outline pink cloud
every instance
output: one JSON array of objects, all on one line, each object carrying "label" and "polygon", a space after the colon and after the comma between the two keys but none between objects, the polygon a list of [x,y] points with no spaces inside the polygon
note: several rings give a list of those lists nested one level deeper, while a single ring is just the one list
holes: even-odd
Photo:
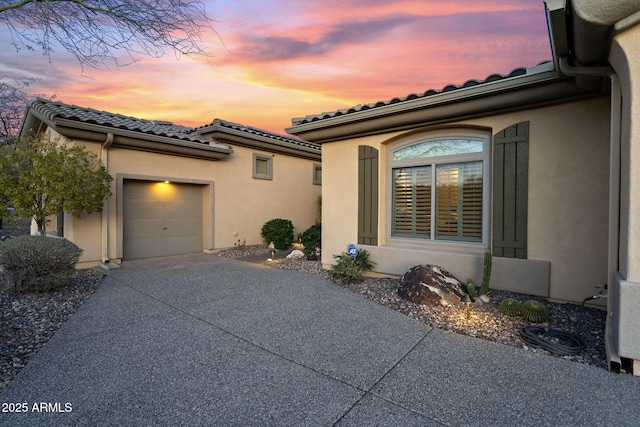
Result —
[{"label": "pink cloud", "polygon": [[[229,2],[215,0],[210,2],[209,13],[218,22],[214,25],[218,34],[208,34],[207,43],[213,53],[213,58],[176,58],[147,59],[123,68],[101,71],[88,69],[83,72],[74,60],[58,50],[51,66],[39,54],[5,54],[0,61],[0,70],[39,76],[38,93],[58,93],[61,101],[143,118],[168,120],[193,126],[204,124],[217,117],[282,133],[292,118],[425,91],[430,88],[439,89],[450,83],[461,84],[470,79],[482,80],[492,73],[506,74],[517,67],[531,67],[551,57],[542,0],[410,0],[396,1],[374,0],[326,0],[322,2],[300,2],[237,0]],[[0,32],[0,49],[7,42]]]}]

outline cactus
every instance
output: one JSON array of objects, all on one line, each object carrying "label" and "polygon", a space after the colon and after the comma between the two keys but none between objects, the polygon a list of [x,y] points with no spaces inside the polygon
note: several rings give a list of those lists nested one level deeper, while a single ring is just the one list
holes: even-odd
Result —
[{"label": "cactus", "polygon": [[546,308],[540,302],[533,300],[529,300],[522,304],[521,310],[522,314],[523,320],[533,323],[540,323],[546,321],[548,317]]},{"label": "cactus", "polygon": [[490,252],[485,252],[484,259],[484,271],[482,284],[480,290],[480,295],[487,295],[489,290],[489,285],[491,273],[492,263],[492,256]]},{"label": "cactus", "polygon": [[506,298],[501,301],[499,307],[501,313],[510,317],[516,317],[521,315],[521,303],[513,298]]},{"label": "cactus", "polygon": [[469,296],[472,300],[475,300],[477,296],[476,290],[475,288],[475,284],[473,280],[469,278],[467,281],[467,292]]}]

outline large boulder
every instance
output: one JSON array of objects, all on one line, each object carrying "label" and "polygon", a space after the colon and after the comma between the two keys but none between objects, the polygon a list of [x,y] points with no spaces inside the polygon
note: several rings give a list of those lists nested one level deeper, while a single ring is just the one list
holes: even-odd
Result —
[{"label": "large boulder", "polygon": [[403,298],[421,305],[444,305],[457,304],[461,303],[461,299],[466,295],[465,286],[449,272],[438,266],[432,265],[419,265],[412,268],[402,276],[398,290],[399,295]]}]

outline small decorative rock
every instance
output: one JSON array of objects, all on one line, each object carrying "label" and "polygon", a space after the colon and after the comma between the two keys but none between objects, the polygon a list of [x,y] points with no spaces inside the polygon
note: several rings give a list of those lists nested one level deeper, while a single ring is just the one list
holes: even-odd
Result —
[{"label": "small decorative rock", "polygon": [[464,285],[450,273],[439,266],[431,265],[419,265],[412,268],[402,276],[398,290],[398,294],[405,299],[420,305],[441,305],[446,306],[452,304],[457,304],[461,303],[461,298],[465,296]]},{"label": "small decorative rock", "polygon": [[286,256],[286,258],[291,259],[301,259],[305,257],[305,255],[303,251],[299,250],[295,249],[297,250],[293,250],[290,254]]},{"label": "small decorative rock", "polygon": [[477,297],[477,300],[481,301],[483,303],[488,304],[490,301],[490,297],[488,295],[484,294]]}]

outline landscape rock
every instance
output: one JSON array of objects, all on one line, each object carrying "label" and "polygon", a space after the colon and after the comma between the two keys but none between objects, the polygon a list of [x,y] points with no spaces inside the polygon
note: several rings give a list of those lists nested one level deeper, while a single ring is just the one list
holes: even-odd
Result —
[{"label": "landscape rock", "polygon": [[286,258],[292,259],[293,258],[300,259],[305,258],[305,255],[303,251],[299,250],[295,249],[297,250],[293,250]]},{"label": "landscape rock", "polygon": [[459,304],[466,293],[463,284],[449,272],[438,266],[432,265],[419,265],[412,268],[401,277],[398,293],[402,298],[420,305],[430,305],[434,306],[439,305],[446,306],[452,304]]},{"label": "landscape rock", "polygon": [[476,300],[486,304],[490,303],[490,297],[487,295],[483,294],[483,295],[478,296]]}]

